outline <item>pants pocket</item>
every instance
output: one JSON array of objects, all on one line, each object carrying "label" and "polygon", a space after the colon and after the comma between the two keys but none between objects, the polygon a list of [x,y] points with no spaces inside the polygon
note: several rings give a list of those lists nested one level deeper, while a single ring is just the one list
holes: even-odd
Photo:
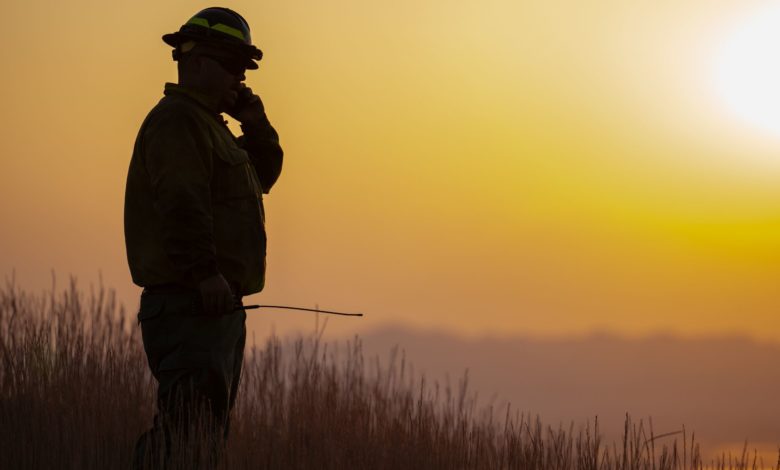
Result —
[{"label": "pants pocket", "polygon": [[165,307],[165,297],[156,295],[144,295],[141,298],[139,311],[137,318],[139,324],[143,321],[152,319],[158,317],[163,311]]}]

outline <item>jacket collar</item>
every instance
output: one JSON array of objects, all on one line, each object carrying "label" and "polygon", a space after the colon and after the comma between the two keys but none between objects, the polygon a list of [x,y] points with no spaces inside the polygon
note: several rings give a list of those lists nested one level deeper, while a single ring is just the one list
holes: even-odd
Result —
[{"label": "jacket collar", "polygon": [[194,101],[212,113],[216,115],[220,114],[218,102],[212,98],[202,93],[191,88],[189,88],[173,83],[165,83],[164,91],[164,95],[168,96],[175,95],[182,95]]}]

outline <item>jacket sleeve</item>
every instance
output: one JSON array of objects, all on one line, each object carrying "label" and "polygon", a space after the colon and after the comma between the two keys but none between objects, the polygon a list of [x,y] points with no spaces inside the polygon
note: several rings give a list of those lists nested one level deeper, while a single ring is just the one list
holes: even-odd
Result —
[{"label": "jacket sleeve", "polygon": [[262,122],[251,125],[241,125],[243,134],[238,140],[239,145],[246,150],[258,176],[263,192],[267,194],[278,178],[281,172],[283,160],[283,151],[279,143],[279,135],[264,115]]},{"label": "jacket sleeve", "polygon": [[162,221],[163,248],[185,282],[196,284],[200,281],[217,274],[216,251],[214,242],[210,182],[212,171],[211,146],[203,129],[199,128],[197,121],[186,109],[181,112],[171,112],[159,115],[148,123],[144,138],[145,166],[149,174],[155,207]]}]

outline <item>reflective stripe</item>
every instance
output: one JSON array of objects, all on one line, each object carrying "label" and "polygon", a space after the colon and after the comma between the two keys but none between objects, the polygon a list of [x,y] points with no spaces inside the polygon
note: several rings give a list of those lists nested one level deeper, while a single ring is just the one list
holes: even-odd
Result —
[{"label": "reflective stripe", "polygon": [[210,26],[207,20],[203,18],[196,17],[192,17],[187,23],[188,24],[194,24],[202,26],[209,28]]},{"label": "reflective stripe", "polygon": [[220,23],[210,27],[213,29],[227,34],[242,40],[242,41],[246,41],[244,34],[240,30]]},{"label": "reflective stripe", "polygon": [[238,29],[232,27],[221,23],[211,26],[208,21],[204,18],[196,17],[192,17],[187,23],[201,26],[215,30],[229,35],[237,38],[243,41],[247,41],[242,31]]}]

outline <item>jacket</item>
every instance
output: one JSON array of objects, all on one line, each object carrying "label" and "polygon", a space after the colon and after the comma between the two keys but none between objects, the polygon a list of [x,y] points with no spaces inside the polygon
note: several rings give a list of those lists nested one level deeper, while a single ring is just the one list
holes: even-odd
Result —
[{"label": "jacket", "polygon": [[200,281],[221,272],[239,296],[260,292],[265,284],[266,239],[263,194],[267,194],[280,175],[283,157],[277,134],[266,118],[261,125],[241,126],[243,136],[236,138],[208,98],[190,89],[167,82],[162,100],[151,110],[139,130],[129,167],[125,195],[124,224],[127,258],[134,284],[144,287],[167,284],[196,288]]}]

